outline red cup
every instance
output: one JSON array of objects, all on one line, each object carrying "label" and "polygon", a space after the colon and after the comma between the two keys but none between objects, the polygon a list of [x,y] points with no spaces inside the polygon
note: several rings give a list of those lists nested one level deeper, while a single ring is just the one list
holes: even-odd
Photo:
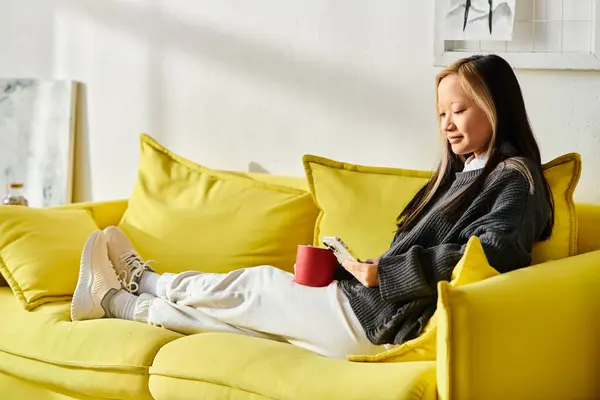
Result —
[{"label": "red cup", "polygon": [[298,245],[295,272],[295,281],[300,284],[308,286],[321,287],[329,285],[333,280],[336,267],[338,263],[336,257],[332,251],[327,249],[310,246]]}]

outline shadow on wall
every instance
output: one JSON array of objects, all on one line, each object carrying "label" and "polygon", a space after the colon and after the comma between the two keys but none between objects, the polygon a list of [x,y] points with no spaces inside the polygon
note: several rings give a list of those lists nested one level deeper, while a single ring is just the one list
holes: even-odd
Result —
[{"label": "shadow on wall", "polygon": [[248,166],[248,172],[253,173],[259,173],[270,174],[270,172],[260,164],[256,162],[252,161],[254,162],[250,162]]},{"label": "shadow on wall", "polygon": [[[134,35],[147,41],[149,50],[149,86],[153,91],[149,113],[158,125],[160,125],[164,84],[160,65],[166,48],[181,48],[186,54],[221,64],[228,70],[237,70],[255,80],[278,86],[329,108],[339,108],[348,115],[365,114],[381,123],[385,122],[395,125],[405,125],[412,119],[400,114],[402,102],[406,100],[402,90],[367,72],[355,69],[343,64],[344,59],[335,64],[321,60],[318,54],[304,54],[293,49],[265,42],[256,42],[245,36],[235,34],[213,26],[207,21],[197,21],[190,23],[169,15],[160,8],[159,0],[150,0],[134,2],[65,0],[61,3],[71,12],[78,13],[93,21]],[[153,131],[160,135],[162,128],[154,125]]]}]

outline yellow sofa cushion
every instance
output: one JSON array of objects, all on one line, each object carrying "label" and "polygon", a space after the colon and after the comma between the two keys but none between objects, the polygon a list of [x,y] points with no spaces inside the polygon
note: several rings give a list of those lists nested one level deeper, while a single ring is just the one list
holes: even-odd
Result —
[{"label": "yellow sofa cushion", "polygon": [[[437,310],[427,324],[419,337],[408,341],[389,350],[375,355],[358,355],[349,357],[350,361],[378,362],[398,362],[436,360]],[[487,258],[483,249],[481,243],[477,237],[472,237],[467,244],[465,252],[453,271],[450,286],[461,286],[476,282],[499,275],[499,272],[489,265]]]},{"label": "yellow sofa cushion", "polygon": [[551,187],[555,204],[555,223],[552,236],[549,240],[535,244],[532,253],[532,264],[536,264],[578,254],[577,244],[578,240],[578,222],[573,195],[581,174],[581,159],[579,154],[569,153],[555,159],[543,165],[544,175]]},{"label": "yellow sofa cushion", "polygon": [[97,227],[93,219],[87,211],[79,210],[63,210],[43,209],[9,206],[0,206],[0,271],[9,284],[14,293],[26,309],[30,310],[44,303],[70,299],[76,286],[82,249],[86,240]]},{"label": "yellow sofa cushion", "polygon": [[598,372],[600,349],[600,299],[597,291],[600,286],[600,250],[522,269],[467,286],[453,287],[444,282],[439,283],[438,318],[438,380],[441,400],[462,399],[597,399],[600,392]]},{"label": "yellow sofa cushion", "polygon": [[303,160],[307,180],[315,201],[320,210],[314,232],[313,245],[323,247],[321,240],[323,236],[339,236],[361,259],[374,258],[382,254],[388,249],[396,229],[396,218],[420,188],[425,185],[431,176],[431,172],[401,169],[363,166],[339,162],[312,155],[304,155]]},{"label": "yellow sofa cushion", "polygon": [[257,265],[272,265],[292,272],[298,244],[310,244],[318,211],[309,192],[299,189],[268,183],[237,175],[214,171],[173,154],[147,135],[141,135],[141,156],[138,179],[127,209],[119,226],[124,230],[144,258],[156,261],[155,269],[160,272],[179,272],[190,270],[219,273]]},{"label": "yellow sofa cushion", "polygon": [[[320,210],[314,233],[314,246],[322,246],[321,238],[328,235],[341,237],[361,259],[378,257],[388,249],[396,229],[396,218],[416,193],[429,179],[431,172],[355,165],[339,162],[316,156],[306,155],[303,160],[310,189]],[[577,254],[577,221],[573,199],[573,194],[581,172],[581,160],[578,154],[566,154],[544,165],[544,174],[551,186],[554,195],[556,216],[554,232],[550,240],[535,244],[532,256],[534,264],[548,260],[561,258]]]},{"label": "yellow sofa cushion", "polygon": [[159,351],[150,370],[150,392],[156,400],[211,399],[348,399],[379,399],[436,399],[435,362],[426,362],[383,364],[353,363],[343,360],[327,358],[289,344],[237,334],[215,333],[207,333],[185,337],[168,344]]},{"label": "yellow sofa cushion", "polygon": [[2,320],[0,327],[0,372],[7,372],[21,379],[53,389],[99,398],[140,399],[151,399],[148,389],[148,370],[158,350],[167,343],[180,337],[177,333],[137,322],[113,319],[106,319],[78,322],[70,322],[70,302],[65,301],[45,304],[31,311],[24,310],[9,288],[0,288],[0,313]]}]

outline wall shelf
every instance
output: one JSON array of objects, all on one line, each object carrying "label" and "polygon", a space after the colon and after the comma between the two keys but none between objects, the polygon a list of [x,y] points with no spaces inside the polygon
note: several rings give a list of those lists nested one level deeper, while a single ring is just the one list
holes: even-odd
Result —
[{"label": "wall shelf", "polygon": [[584,70],[600,70],[600,0],[516,0],[515,20],[512,41],[469,41],[443,40],[444,15],[448,0],[435,0],[435,24],[434,65],[439,66],[446,66],[459,59],[475,54],[484,54],[495,53],[506,59],[516,69],[561,69]]}]

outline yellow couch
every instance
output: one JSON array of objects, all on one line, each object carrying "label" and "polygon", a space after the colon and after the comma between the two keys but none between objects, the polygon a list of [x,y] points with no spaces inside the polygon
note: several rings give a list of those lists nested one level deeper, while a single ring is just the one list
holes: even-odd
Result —
[{"label": "yellow couch", "polygon": [[[600,308],[600,206],[578,204],[579,225],[578,247],[580,255],[538,265],[458,288],[440,284],[437,361],[364,363],[325,358],[291,345],[240,335],[217,333],[205,333],[186,337],[157,327],[121,320],[70,322],[68,301],[48,303],[27,312],[7,286],[0,287],[0,399],[11,399],[322,399],[600,399]],[[127,206],[127,201],[76,204],[67,207],[89,210],[100,228],[118,224]],[[266,177],[269,181],[306,188],[305,179]],[[509,313],[505,308],[506,303],[514,304]]]}]

